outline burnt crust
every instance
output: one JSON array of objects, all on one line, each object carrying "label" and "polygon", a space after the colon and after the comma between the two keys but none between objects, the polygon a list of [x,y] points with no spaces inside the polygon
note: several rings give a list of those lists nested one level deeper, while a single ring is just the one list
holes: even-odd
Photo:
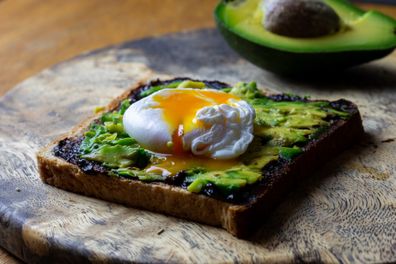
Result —
[{"label": "burnt crust", "polygon": [[[74,128],[67,134],[52,142],[37,153],[38,168],[43,182],[65,190],[108,201],[123,204],[127,206],[144,209],[194,221],[224,228],[230,233],[240,238],[248,238],[253,231],[266,220],[271,211],[285,196],[286,192],[292,189],[294,185],[310,175],[316,168],[359,140],[364,132],[360,115],[356,106],[352,103],[348,102],[351,113],[349,120],[338,120],[333,123],[330,128],[306,146],[306,151],[285,166],[276,166],[264,175],[266,180],[257,185],[257,195],[246,204],[240,205],[212,198],[205,195],[191,193],[181,188],[162,182],[145,183],[140,181],[116,177],[111,177],[102,173],[86,174],[80,167],[54,155],[54,149],[64,138],[77,138],[81,136],[90,124],[100,117],[103,112],[95,115]],[[142,86],[142,81],[110,103],[103,111],[112,111],[118,108],[120,102],[133,94],[135,89]]]},{"label": "burnt crust", "polygon": [[136,102],[136,101],[141,99],[142,98],[138,95],[142,92],[145,91],[154,86],[162,85],[166,85],[177,81],[190,81],[203,82],[208,88],[217,89],[221,89],[229,87],[231,87],[230,85],[223,82],[217,81],[200,80],[183,77],[177,77],[172,79],[166,80],[162,80],[158,79],[150,81],[145,84],[141,85],[132,91],[128,97],[131,99],[131,102]]},{"label": "burnt crust", "polygon": [[[247,204],[257,199],[263,189],[267,188],[271,185],[274,175],[281,171],[294,162],[294,160],[289,161],[280,157],[276,160],[271,162],[262,168],[263,178],[255,184],[249,185],[239,189],[229,194],[225,195],[214,185],[209,183],[202,189],[201,193],[212,198],[240,205]],[[79,149],[84,136],[70,137],[60,140],[53,150],[54,155],[63,159],[79,167],[83,172],[91,175],[100,174],[104,174],[110,176],[110,170],[102,165],[101,163],[84,159],[79,156]],[[165,85],[177,81],[183,81],[187,80],[204,82],[208,88],[221,89],[231,87],[230,85],[223,82],[216,81],[198,80],[187,78],[179,78],[181,77],[163,81],[159,79],[153,80],[139,86],[127,95],[131,102],[135,102],[141,99],[140,93],[154,86]],[[353,114],[357,112],[357,107],[352,103],[343,99],[335,101],[329,103],[333,108]],[[186,189],[189,184],[185,181],[186,173],[181,170],[178,174],[172,177],[168,177],[165,181],[166,184],[179,187]],[[276,101],[287,101],[291,102],[295,101],[308,102],[315,100],[310,100],[306,97],[302,97],[290,94],[276,94],[267,96],[270,99]],[[316,135],[316,139],[310,139],[307,143],[300,145],[305,153],[316,140],[328,131],[324,130],[321,134]],[[330,128],[341,119],[337,117],[326,120],[330,122]],[[130,180],[139,180],[130,177],[118,176]]]}]

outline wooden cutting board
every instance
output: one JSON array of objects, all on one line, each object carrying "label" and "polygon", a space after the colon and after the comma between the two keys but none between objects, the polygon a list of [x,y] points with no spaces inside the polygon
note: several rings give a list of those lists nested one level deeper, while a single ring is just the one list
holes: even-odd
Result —
[{"label": "wooden cutting board", "polygon": [[[342,74],[333,74],[316,80],[309,76],[301,76],[300,80],[284,79],[257,68],[239,57],[229,49],[215,30],[201,30],[141,40],[88,53],[50,68],[18,85],[0,100],[0,245],[26,262],[39,262],[74,263],[78,261],[89,261],[114,263],[123,262],[271,262],[311,261],[338,262],[396,262],[396,53],[383,60],[350,70]],[[325,165],[312,177],[295,187],[294,191],[285,197],[284,202],[271,214],[251,240],[240,240],[220,229],[145,211],[130,208],[74,194],[43,184],[38,178],[35,154],[38,149],[90,115],[95,106],[105,105],[140,78],[150,73],[150,68],[159,74],[221,80],[231,83],[254,80],[273,91],[295,93],[320,98],[336,99],[341,97],[355,101],[361,110],[367,134],[361,142]]]}]

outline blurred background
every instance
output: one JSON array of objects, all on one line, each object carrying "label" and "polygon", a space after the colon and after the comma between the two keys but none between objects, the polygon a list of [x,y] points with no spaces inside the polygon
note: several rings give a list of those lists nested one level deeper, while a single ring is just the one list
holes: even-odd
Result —
[{"label": "blurred background", "polygon": [[391,4],[395,5],[396,3],[396,1],[394,0],[358,0],[353,2],[362,2],[371,3],[384,4],[388,4],[392,5]]},{"label": "blurred background", "polygon": [[[58,0],[0,0],[0,97],[19,82],[52,65],[75,56],[79,53],[117,43],[127,40],[185,30],[191,30],[199,28],[214,27],[212,12],[218,0],[204,0],[200,1],[186,0],[181,1],[173,0],[114,0],[110,1],[90,0],[74,0],[70,1]],[[363,8],[379,10],[389,15],[396,17],[396,7],[388,4],[396,4],[396,0],[362,0],[358,1]]]},{"label": "blurred background", "polygon": [[[212,12],[218,0],[120,0],[104,1],[92,0],[0,0],[0,97],[21,81],[52,65],[71,58],[83,52],[134,39],[174,32],[214,27]],[[375,9],[396,18],[396,0],[361,0],[356,2],[364,9]],[[0,263],[20,263],[1,249],[0,249]]]}]

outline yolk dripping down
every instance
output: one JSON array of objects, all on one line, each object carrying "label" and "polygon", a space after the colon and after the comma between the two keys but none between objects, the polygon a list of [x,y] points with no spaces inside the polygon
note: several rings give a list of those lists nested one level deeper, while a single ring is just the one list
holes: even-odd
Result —
[{"label": "yolk dripping down", "polygon": [[203,126],[203,124],[201,124],[194,119],[197,111],[204,107],[222,104],[230,104],[229,100],[232,99],[240,100],[239,98],[231,94],[212,90],[185,89],[175,90],[171,93],[165,95],[161,94],[157,94],[152,98],[159,104],[155,107],[163,109],[163,117],[169,128],[172,136],[172,141],[173,153],[177,155],[183,154],[183,143],[182,139],[184,134]]},{"label": "yolk dripping down", "polygon": [[204,168],[208,170],[224,170],[236,165],[240,162],[236,159],[228,160],[219,160],[203,157],[194,156],[190,153],[186,153],[183,149],[183,135],[197,128],[204,127],[195,118],[197,111],[204,107],[222,104],[230,104],[229,100],[232,99],[240,100],[240,98],[227,93],[210,90],[200,90],[180,89],[168,94],[155,95],[153,99],[159,104],[155,107],[163,109],[163,118],[168,125],[172,138],[172,142],[173,154],[165,156],[156,163],[148,167],[145,171],[159,173],[165,176],[174,175],[180,171],[198,167]]},{"label": "yolk dripping down", "polygon": [[180,171],[187,170],[193,168],[204,168],[209,171],[220,170],[226,170],[241,163],[237,159],[225,160],[219,160],[203,157],[195,156],[191,154],[188,154],[183,156],[174,155],[164,156],[163,159],[154,164],[153,164],[146,169],[147,172],[152,172],[160,174],[164,176],[175,175]]}]

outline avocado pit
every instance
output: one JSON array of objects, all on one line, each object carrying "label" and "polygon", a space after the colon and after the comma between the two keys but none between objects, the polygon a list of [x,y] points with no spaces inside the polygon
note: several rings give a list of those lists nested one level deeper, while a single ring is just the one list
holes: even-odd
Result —
[{"label": "avocado pit", "polygon": [[263,23],[265,28],[269,31],[276,34],[296,38],[313,38],[332,34],[339,31],[341,22],[339,17],[333,9],[321,0],[266,0],[263,4],[264,14],[265,14]]}]

